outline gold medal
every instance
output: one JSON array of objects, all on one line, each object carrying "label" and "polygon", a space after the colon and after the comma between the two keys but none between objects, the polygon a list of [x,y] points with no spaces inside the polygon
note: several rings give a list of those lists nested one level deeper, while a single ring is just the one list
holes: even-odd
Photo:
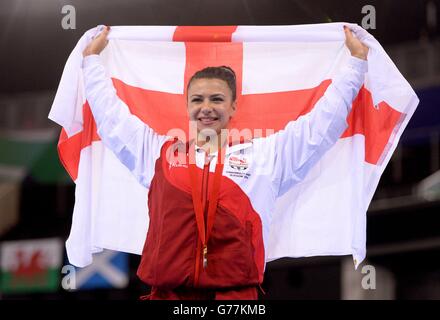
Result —
[{"label": "gold medal", "polygon": [[203,248],[203,268],[206,268],[207,266],[207,248],[206,244]]}]

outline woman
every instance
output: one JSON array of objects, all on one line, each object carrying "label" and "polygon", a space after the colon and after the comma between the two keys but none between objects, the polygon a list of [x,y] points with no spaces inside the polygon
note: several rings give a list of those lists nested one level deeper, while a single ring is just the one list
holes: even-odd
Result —
[{"label": "woman", "polygon": [[111,28],[107,28],[84,49],[83,70],[86,96],[97,124],[98,132],[103,142],[149,191],[148,198],[150,222],[138,274],[141,280],[152,287],[149,299],[258,299],[258,288],[263,280],[265,261],[264,245],[268,238],[272,212],[277,198],[305,177],[308,171],[337,140],[347,127],[346,119],[353,101],[362,85],[367,66],[368,49],[345,26],[346,44],[352,55],[343,73],[334,79],[311,112],[287,124],[285,129],[265,138],[257,138],[241,142],[231,141],[227,131],[230,120],[237,110],[235,72],[227,66],[209,67],[195,73],[187,84],[187,109],[191,123],[196,125],[197,136],[186,143],[181,142],[171,136],[157,134],[139,119],[130,113],[126,105],[119,98],[98,56],[108,43],[107,36]]}]

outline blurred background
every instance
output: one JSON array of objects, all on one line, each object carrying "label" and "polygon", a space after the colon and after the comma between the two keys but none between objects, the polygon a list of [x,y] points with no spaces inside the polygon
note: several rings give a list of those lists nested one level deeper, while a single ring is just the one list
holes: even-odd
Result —
[{"label": "blurred background", "polygon": [[[313,0],[229,0],[215,1],[124,0],[67,1],[61,0],[1,0],[0,5],[0,217],[0,299],[135,299],[149,291],[135,275],[140,256],[106,251],[88,270],[77,270],[77,290],[68,292],[70,271],[65,257],[64,242],[69,234],[73,209],[75,187],[58,160],[57,145],[60,128],[47,118],[66,60],[79,39],[85,31],[99,24],[114,25],[284,25],[347,21],[360,24],[368,12],[362,11],[367,4],[375,9],[375,28],[368,29],[381,43],[401,72],[417,92],[420,102],[382,178],[367,214],[367,260],[355,272],[351,257],[318,257],[299,259],[281,259],[268,264],[263,287],[267,293],[261,299],[440,299],[440,0],[399,1],[395,0],[367,1],[351,0],[335,1]],[[75,29],[63,29],[61,22],[66,13],[61,10],[66,5],[74,6],[76,19]],[[52,257],[43,268],[37,261],[44,252]]]}]

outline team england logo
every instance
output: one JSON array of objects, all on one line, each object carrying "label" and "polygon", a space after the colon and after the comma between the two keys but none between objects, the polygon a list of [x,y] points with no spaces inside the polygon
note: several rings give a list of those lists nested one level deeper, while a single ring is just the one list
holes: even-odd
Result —
[{"label": "team england logo", "polygon": [[246,170],[248,167],[248,162],[246,158],[240,158],[233,156],[232,155],[229,159],[229,166],[234,169],[239,170]]}]

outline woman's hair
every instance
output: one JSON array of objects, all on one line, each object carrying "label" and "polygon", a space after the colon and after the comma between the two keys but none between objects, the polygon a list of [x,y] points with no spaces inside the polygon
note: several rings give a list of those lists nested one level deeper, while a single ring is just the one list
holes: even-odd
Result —
[{"label": "woman's hair", "polygon": [[198,79],[219,79],[225,81],[232,92],[232,101],[236,101],[236,77],[235,73],[231,67],[225,66],[221,66],[217,67],[207,67],[203,69],[196,72],[191,78],[188,83],[187,88],[187,92],[193,80]]}]

